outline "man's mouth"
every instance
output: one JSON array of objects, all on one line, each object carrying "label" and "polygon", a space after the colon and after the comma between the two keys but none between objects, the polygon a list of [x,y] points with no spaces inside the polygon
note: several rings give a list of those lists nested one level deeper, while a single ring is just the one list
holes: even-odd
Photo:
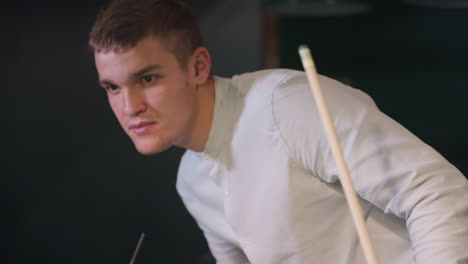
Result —
[{"label": "man's mouth", "polygon": [[149,132],[153,126],[157,124],[157,122],[154,122],[148,121],[146,122],[139,122],[134,124],[129,127],[130,130],[137,135],[141,135],[145,134]]}]

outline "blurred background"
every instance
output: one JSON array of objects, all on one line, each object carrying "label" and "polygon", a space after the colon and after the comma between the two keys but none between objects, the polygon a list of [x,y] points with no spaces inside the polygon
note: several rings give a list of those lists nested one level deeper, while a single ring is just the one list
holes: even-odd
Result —
[{"label": "blurred background", "polygon": [[[87,49],[88,32],[99,9],[106,1],[101,0],[75,1],[34,1],[21,0],[2,3],[2,65],[4,126],[3,193],[3,210],[6,216],[2,218],[7,263],[128,263],[141,233],[147,234],[136,263],[212,263],[206,243],[195,222],[186,211],[175,191],[176,170],[183,150],[174,148],[164,153],[147,157],[138,154],[119,126],[107,104],[105,93],[98,85],[92,56]],[[277,67],[301,69],[297,48],[299,44],[309,44],[319,72],[365,91],[372,96],[382,110],[431,145],[468,176],[468,163],[465,152],[468,147],[467,125],[468,39],[468,3],[461,0],[270,0],[190,0],[203,32],[208,49],[212,52],[214,74],[226,77],[239,73]]]}]

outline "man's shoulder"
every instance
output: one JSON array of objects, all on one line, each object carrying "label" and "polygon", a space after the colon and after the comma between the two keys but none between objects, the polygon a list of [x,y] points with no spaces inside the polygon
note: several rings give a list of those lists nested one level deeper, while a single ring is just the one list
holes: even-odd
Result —
[{"label": "man's shoulder", "polygon": [[250,72],[248,72],[236,75],[233,76],[233,79],[240,80],[255,80],[268,79],[272,81],[276,80],[280,80],[287,77],[299,75],[304,74],[304,72],[302,71],[291,69],[281,68],[278,68],[274,69],[266,69]]},{"label": "man's shoulder", "polygon": [[271,90],[271,87],[275,87],[288,80],[299,76],[303,76],[305,72],[289,69],[267,69],[235,75],[232,78],[232,84],[238,88],[241,94],[246,94],[254,90],[263,90],[262,88],[267,90]]},{"label": "man's shoulder", "polygon": [[[291,69],[268,69],[245,73],[232,76],[231,83],[241,95],[246,96],[250,94],[256,94],[258,93],[262,94],[275,92],[277,97],[284,97],[285,93],[287,95],[294,93],[301,97],[305,94],[310,96],[310,87],[305,73],[302,71]],[[345,85],[329,77],[319,74],[318,77],[320,83],[323,88],[330,90],[342,89]]]}]

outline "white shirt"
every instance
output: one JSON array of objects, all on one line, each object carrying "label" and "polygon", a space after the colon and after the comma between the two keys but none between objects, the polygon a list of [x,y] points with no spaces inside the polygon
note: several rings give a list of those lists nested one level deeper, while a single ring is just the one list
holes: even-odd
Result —
[{"label": "white shirt", "polygon": [[[211,251],[218,263],[290,264],[303,263],[366,263],[339,180],[336,167],[304,72],[285,70],[267,70],[235,76],[231,79],[215,77],[215,106],[213,122],[207,143],[203,152],[186,151],[179,167],[177,189],[185,205],[203,231]],[[380,263],[468,263],[468,183],[464,176],[439,154],[400,125],[381,112],[367,94],[320,75],[320,83],[327,101],[354,186],[360,198],[369,232]]]}]

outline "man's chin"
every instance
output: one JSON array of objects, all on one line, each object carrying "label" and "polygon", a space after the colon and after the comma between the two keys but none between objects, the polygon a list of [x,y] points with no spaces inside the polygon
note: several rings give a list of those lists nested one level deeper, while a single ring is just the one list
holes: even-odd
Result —
[{"label": "man's chin", "polygon": [[160,153],[166,150],[170,147],[170,145],[166,146],[157,146],[145,145],[141,145],[135,144],[135,147],[138,152],[143,155],[151,155]]}]

